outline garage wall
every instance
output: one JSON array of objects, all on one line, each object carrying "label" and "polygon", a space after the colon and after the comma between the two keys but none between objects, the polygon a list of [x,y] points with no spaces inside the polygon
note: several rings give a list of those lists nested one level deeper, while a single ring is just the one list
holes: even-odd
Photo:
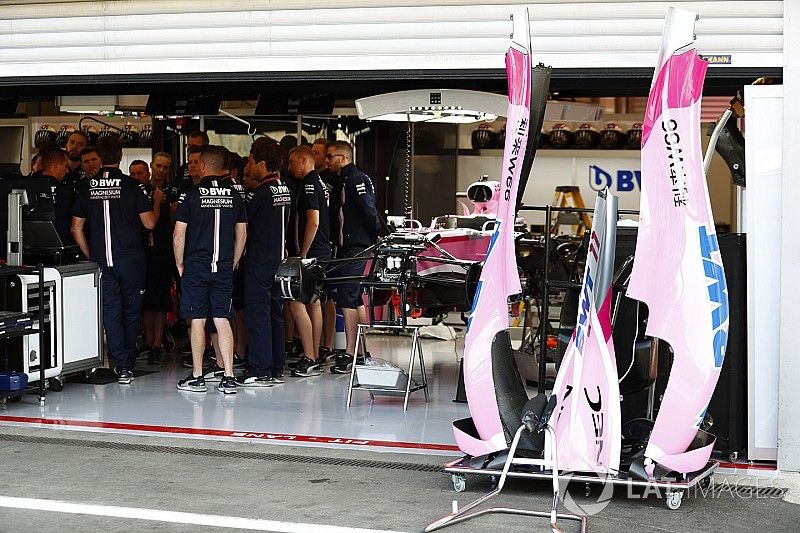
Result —
[{"label": "garage wall", "polygon": [[731,55],[731,67],[778,67],[782,65],[783,2],[763,0],[723,1],[615,1],[505,2],[458,0],[423,1],[341,0],[173,0],[43,1],[0,0],[0,77],[266,71],[278,72],[356,70],[501,69],[510,29],[509,13],[527,4],[530,8],[535,59],[559,68],[653,67],[665,13],[669,5],[695,10],[702,16],[697,24],[698,46],[701,53]]}]

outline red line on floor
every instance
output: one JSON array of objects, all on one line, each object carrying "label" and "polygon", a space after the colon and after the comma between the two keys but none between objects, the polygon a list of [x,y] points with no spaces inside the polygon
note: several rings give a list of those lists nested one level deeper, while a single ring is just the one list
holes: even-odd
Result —
[{"label": "red line on floor", "polygon": [[719,464],[720,468],[724,468],[742,470],[754,470],[775,471],[777,470],[777,466],[773,464],[756,464],[740,463],[720,462]]},{"label": "red line on floor", "polygon": [[0,422],[6,422],[55,426],[79,427],[128,431],[152,432],[165,434],[203,436],[237,438],[300,443],[311,443],[391,448],[449,451],[458,452],[458,447],[453,445],[430,443],[420,443],[321,436],[300,435],[266,432],[250,432],[199,428],[106,422],[11,416],[0,416]]}]

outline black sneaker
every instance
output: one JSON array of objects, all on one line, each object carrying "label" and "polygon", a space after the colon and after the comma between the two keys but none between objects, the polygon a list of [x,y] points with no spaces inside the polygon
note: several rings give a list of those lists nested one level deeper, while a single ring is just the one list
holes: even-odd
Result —
[{"label": "black sneaker", "polygon": [[272,378],[269,376],[253,376],[245,375],[235,379],[237,385],[244,387],[260,387],[264,388],[273,386]]},{"label": "black sneaker", "polygon": [[150,353],[147,359],[147,365],[158,365],[162,363],[163,359],[164,352],[162,348],[158,347],[154,347],[150,349]]},{"label": "black sneaker", "polygon": [[177,388],[180,390],[194,392],[206,392],[207,390],[204,377],[203,376],[195,377],[191,371],[183,380],[178,381]]},{"label": "black sneaker", "polygon": [[331,373],[340,374],[344,374],[350,372],[352,368],[353,356],[346,354],[337,355],[336,360],[334,364],[331,368]]},{"label": "black sneaker", "polygon": [[151,352],[152,348],[152,347],[145,345],[144,345],[136,351],[136,358],[142,358],[146,356]]},{"label": "black sneaker", "polygon": [[168,328],[164,336],[163,341],[163,345],[164,351],[168,353],[173,351],[175,347],[175,342],[173,337]]},{"label": "black sneaker", "polygon": [[321,373],[320,364],[316,361],[311,359],[304,355],[300,359],[297,364],[292,370],[292,377],[302,377],[319,376]]},{"label": "black sneaker", "polygon": [[237,353],[233,353],[233,367],[236,368],[243,368],[245,367],[247,362],[246,358],[240,357]]},{"label": "black sneaker", "polygon": [[191,351],[187,353],[185,350],[181,352],[181,365],[185,368],[193,368],[193,357]]},{"label": "black sneaker", "polygon": [[270,378],[272,383],[275,384],[284,384],[285,382],[284,375],[282,371],[278,371],[280,372],[273,372],[272,377]]},{"label": "black sneaker", "polygon": [[215,361],[215,364],[210,365],[203,369],[203,377],[206,381],[215,382],[220,382],[224,374],[224,368],[218,366]]},{"label": "black sneaker", "polygon": [[335,360],[336,353],[332,350],[323,346],[319,348],[319,352],[318,361],[321,366],[333,364]]},{"label": "black sneaker", "polygon": [[134,378],[132,371],[128,370],[118,370],[117,373],[117,380],[118,384],[122,384],[127,385],[131,383]]},{"label": "black sneaker", "polygon": [[233,376],[223,376],[218,385],[217,389],[224,394],[237,394],[237,384]]}]

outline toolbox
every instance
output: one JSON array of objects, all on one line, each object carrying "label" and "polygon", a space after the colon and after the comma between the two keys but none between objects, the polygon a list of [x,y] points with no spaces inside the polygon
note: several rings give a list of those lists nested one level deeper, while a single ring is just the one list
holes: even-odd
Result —
[{"label": "toolbox", "polygon": [[28,385],[28,377],[26,373],[20,372],[4,372],[0,374],[0,391],[18,391],[25,390]]}]

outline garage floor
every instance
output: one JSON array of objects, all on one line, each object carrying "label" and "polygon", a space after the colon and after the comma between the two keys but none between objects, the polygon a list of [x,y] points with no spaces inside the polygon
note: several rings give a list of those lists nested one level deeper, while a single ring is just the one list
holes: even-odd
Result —
[{"label": "garage floor", "polygon": [[[240,388],[237,395],[226,396],[216,391],[215,384],[210,383],[205,394],[178,391],[175,383],[189,371],[178,364],[177,357],[171,354],[161,368],[140,367],[158,372],[136,378],[130,386],[116,384],[94,385],[68,381],[62,392],[48,392],[45,408],[40,408],[34,395],[0,408],[0,422],[30,425],[58,425],[63,428],[209,439],[269,441],[314,446],[359,448],[453,455],[456,450],[451,429],[451,421],[468,416],[466,404],[454,403],[458,369],[457,359],[463,352],[463,339],[448,341],[428,339],[422,341],[430,385],[430,401],[426,404],[422,390],[411,394],[408,411],[403,412],[403,398],[377,395],[372,399],[367,391],[354,391],[350,411],[346,406],[349,375],[332,375],[327,368],[320,377],[296,378],[287,377],[285,384],[267,388]],[[368,345],[373,357],[385,359],[403,366],[408,364],[410,338],[387,335],[368,335]]]}]

